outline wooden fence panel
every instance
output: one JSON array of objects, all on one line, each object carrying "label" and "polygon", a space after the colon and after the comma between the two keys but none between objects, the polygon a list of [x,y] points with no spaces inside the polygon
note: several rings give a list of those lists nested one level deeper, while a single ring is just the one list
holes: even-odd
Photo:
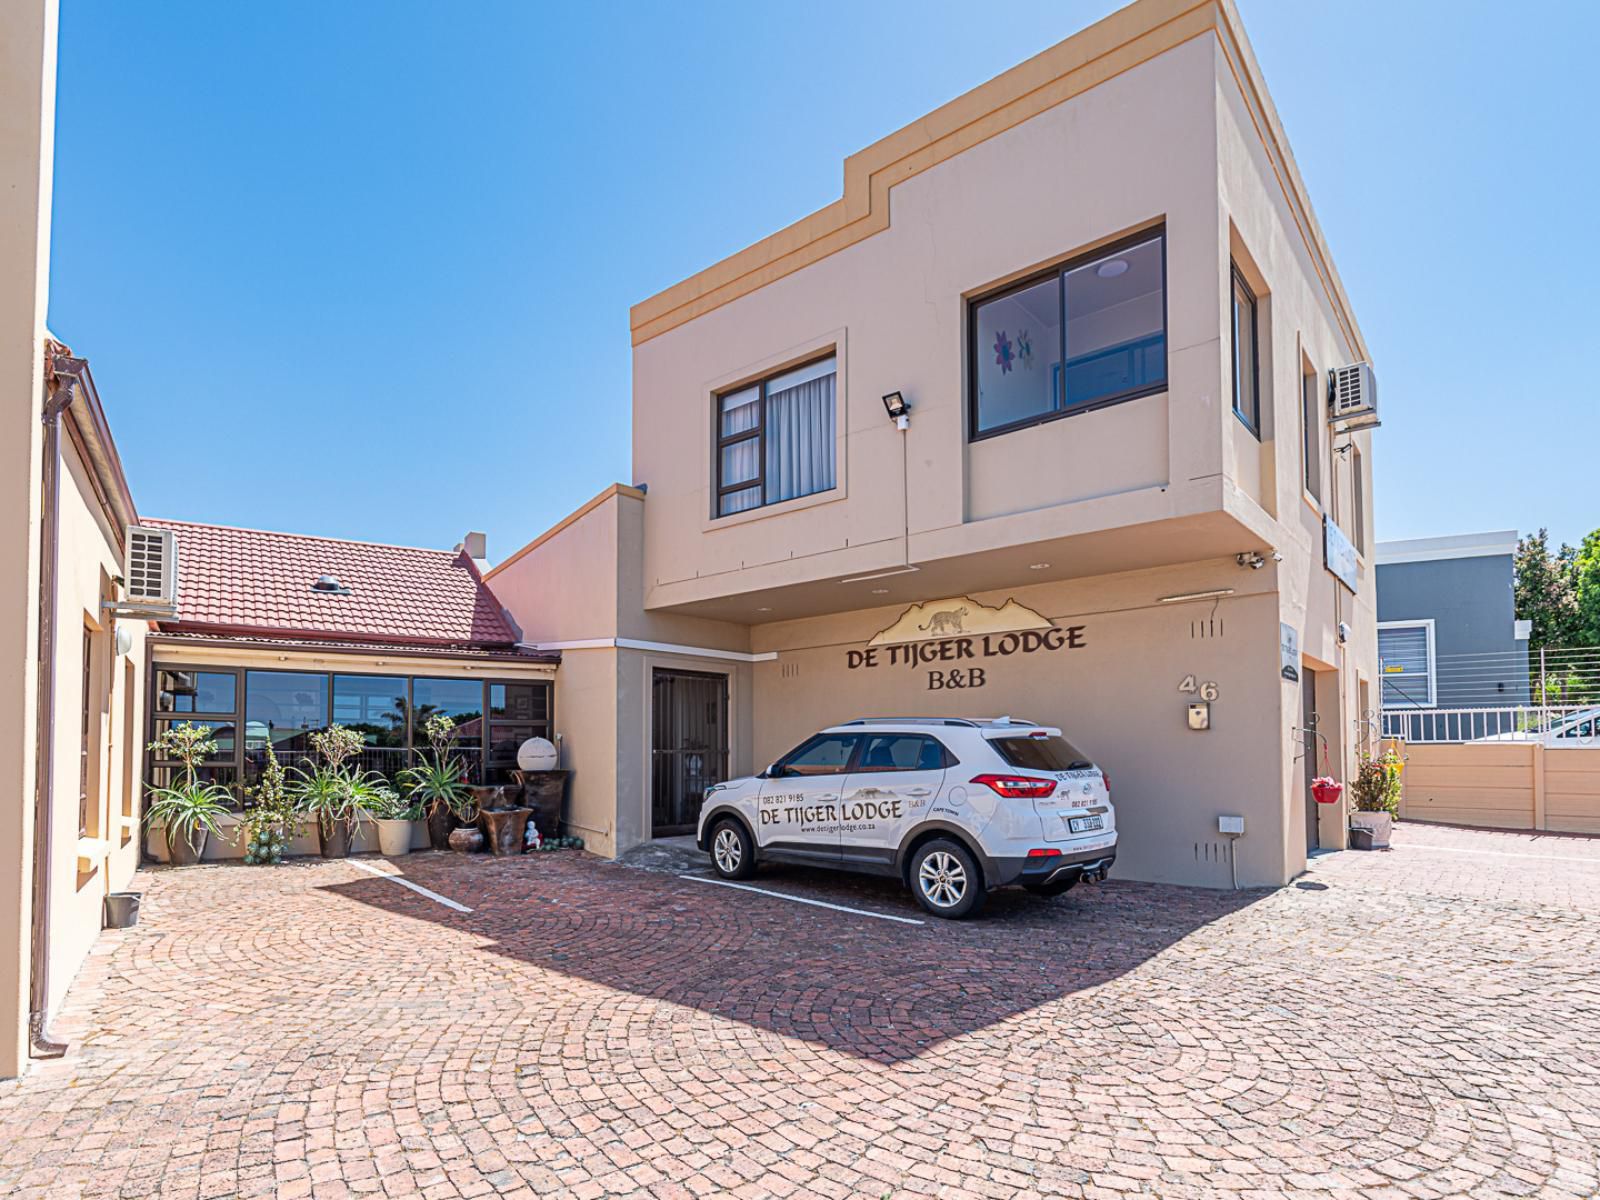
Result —
[{"label": "wooden fence panel", "polygon": [[1515,830],[1535,829],[1534,762],[1535,745],[1523,743],[1407,744],[1401,748],[1407,759],[1404,771],[1400,815],[1402,819]]},{"label": "wooden fence panel", "polygon": [[1401,819],[1504,829],[1600,834],[1600,748],[1550,749],[1534,741],[1498,743],[1396,743],[1406,757],[1400,809]]},{"label": "wooden fence panel", "polygon": [[1545,797],[1547,828],[1552,831],[1600,834],[1600,748],[1545,749]]}]

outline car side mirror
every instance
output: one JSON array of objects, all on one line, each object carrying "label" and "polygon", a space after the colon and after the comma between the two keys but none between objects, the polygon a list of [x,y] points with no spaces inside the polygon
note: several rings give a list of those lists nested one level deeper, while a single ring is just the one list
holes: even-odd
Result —
[{"label": "car side mirror", "polygon": [[762,774],[762,778],[782,778],[786,773],[785,768],[775,763],[768,766]]}]

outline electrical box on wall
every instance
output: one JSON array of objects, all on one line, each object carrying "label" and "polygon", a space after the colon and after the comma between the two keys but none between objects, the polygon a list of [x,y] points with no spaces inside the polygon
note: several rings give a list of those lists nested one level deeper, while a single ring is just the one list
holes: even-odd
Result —
[{"label": "electrical box on wall", "polygon": [[1202,731],[1210,729],[1209,702],[1203,702],[1189,703],[1187,710],[1188,716],[1188,729]]},{"label": "electrical box on wall", "polygon": [[1244,831],[1244,819],[1242,815],[1218,815],[1218,833],[1226,835],[1242,835]]}]

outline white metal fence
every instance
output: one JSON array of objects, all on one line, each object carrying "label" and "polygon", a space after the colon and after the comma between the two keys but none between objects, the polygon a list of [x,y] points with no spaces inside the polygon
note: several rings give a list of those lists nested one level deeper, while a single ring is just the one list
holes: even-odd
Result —
[{"label": "white metal fence", "polygon": [[1594,720],[1600,713],[1600,648],[1547,649],[1457,654],[1437,654],[1433,622],[1388,623],[1379,632],[1383,736],[1414,742],[1462,743],[1490,740],[1543,741],[1552,746],[1591,745],[1599,733]]},{"label": "white metal fence", "polygon": [[1417,743],[1538,742],[1557,748],[1600,747],[1600,702],[1588,705],[1525,705],[1471,708],[1427,708],[1385,709],[1380,715],[1381,736]]}]

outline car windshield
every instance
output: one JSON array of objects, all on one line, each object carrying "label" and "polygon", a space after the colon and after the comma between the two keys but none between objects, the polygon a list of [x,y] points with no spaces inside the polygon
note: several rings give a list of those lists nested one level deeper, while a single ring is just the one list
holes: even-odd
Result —
[{"label": "car windshield", "polygon": [[1018,768],[1049,771],[1062,771],[1093,766],[1088,758],[1064,738],[1058,735],[1036,736],[1007,737],[991,739],[990,743],[1008,764]]}]

